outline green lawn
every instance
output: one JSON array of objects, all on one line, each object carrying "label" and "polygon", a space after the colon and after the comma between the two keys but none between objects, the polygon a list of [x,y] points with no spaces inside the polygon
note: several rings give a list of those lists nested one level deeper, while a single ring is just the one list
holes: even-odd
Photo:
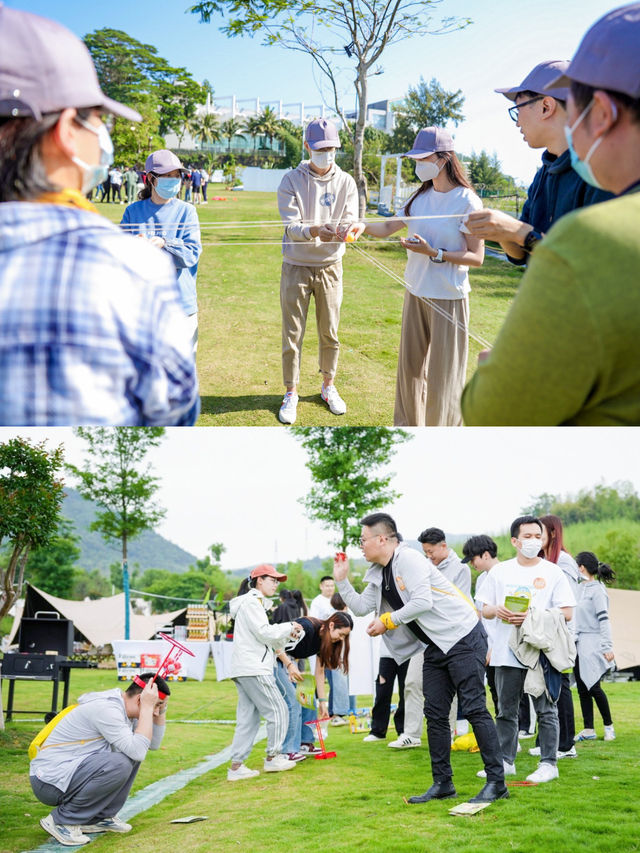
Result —
[{"label": "green lawn", "polygon": [[[534,788],[512,788],[510,800],[498,802],[476,816],[452,818],[447,811],[456,801],[435,802],[424,806],[407,806],[401,798],[424,791],[431,783],[426,738],[421,748],[397,752],[381,743],[363,744],[361,734],[351,734],[344,728],[330,729],[329,744],[338,757],[327,761],[305,760],[295,770],[231,784],[226,781],[226,765],[209,772],[146,812],[132,819],[134,828],[126,843],[141,853],[155,853],[159,847],[194,853],[227,853],[232,850],[272,853],[295,849],[296,853],[348,853],[358,850],[368,853],[482,853],[507,850],[519,853],[562,853],[581,850],[597,853],[623,853],[640,850],[639,822],[640,740],[637,723],[640,683],[605,684],[619,739],[609,744],[601,740],[578,744],[579,759],[560,761],[560,780]],[[17,853],[35,848],[47,839],[37,822],[49,809],[35,801],[28,784],[26,746],[41,724],[34,722],[11,723],[0,737],[0,853]],[[170,723],[162,750],[148,755],[137,778],[136,790],[224,748],[232,741],[233,727],[207,723],[196,725]],[[226,719],[234,717],[235,689],[230,682],[217,683],[210,665],[204,683],[190,682],[174,686],[169,713],[173,719]],[[474,795],[482,784],[474,775],[481,766],[479,754],[452,753],[455,783],[462,800]],[[72,696],[85,691],[117,686],[114,671],[73,671],[71,681]],[[46,707],[51,690],[46,685],[20,682],[16,691],[16,707]],[[93,841],[91,847],[101,851],[123,851],[123,839],[111,834]],[[517,780],[534,770],[537,760],[525,753],[530,739],[517,759]],[[191,814],[207,815],[209,820],[190,825],[171,825],[170,819]],[[250,767],[261,768],[264,743],[257,744],[247,762]],[[582,726],[577,699],[574,695],[578,729]],[[596,729],[602,734],[601,721],[596,713]],[[362,704],[370,704],[370,697],[360,697]]]},{"label": "green lawn", "polygon": [[[281,376],[279,283],[281,260],[281,225],[252,227],[254,221],[279,221],[274,193],[228,192],[216,185],[208,194],[228,199],[198,206],[204,249],[198,272],[199,330],[198,368],[203,406],[198,425],[235,426],[278,426],[277,414],[283,391]],[[348,413],[339,419],[340,426],[392,424],[395,387],[395,376],[404,288],[349,246],[344,263],[344,293],[340,329],[341,350],[337,384],[348,405]],[[520,281],[521,271],[489,257],[482,268],[471,271],[471,332],[492,343]],[[320,379],[317,370],[317,341],[314,314],[311,307],[304,344],[299,392],[298,425],[335,425],[337,421],[320,398]],[[398,244],[366,246],[367,237],[358,244],[402,277],[407,253]],[[118,222],[124,208],[113,204],[98,204],[99,210]],[[473,374],[480,345],[471,340],[468,373]],[[224,222],[242,223],[222,229],[211,225]]]}]

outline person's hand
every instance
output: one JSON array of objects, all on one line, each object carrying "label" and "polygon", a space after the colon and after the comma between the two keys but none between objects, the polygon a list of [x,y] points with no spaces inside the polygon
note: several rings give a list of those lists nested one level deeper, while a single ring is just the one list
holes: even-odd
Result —
[{"label": "person's hand", "polygon": [[487,208],[470,213],[465,221],[466,228],[472,235],[485,240],[492,240],[497,242],[506,241],[514,242],[523,245],[524,239],[531,226],[499,210]]},{"label": "person's hand", "polygon": [[302,626],[297,622],[292,622],[291,625],[290,636],[295,639],[301,635],[302,631]]},{"label": "person's hand", "polygon": [[343,559],[336,556],[334,560],[333,574],[335,582],[339,582],[347,578],[349,570],[349,562],[346,557]]},{"label": "person's hand", "polygon": [[526,612],[515,613],[511,611],[502,605],[498,605],[496,609],[496,616],[504,621],[519,627],[523,622],[526,616]]},{"label": "person's hand", "polygon": [[289,679],[293,683],[299,683],[304,680],[304,676],[299,670],[296,664],[291,662],[287,668],[287,672]]},{"label": "person's hand", "polygon": [[426,255],[430,257],[436,257],[437,251],[424,238],[416,234],[411,237],[401,238],[400,241],[402,247],[410,251]]},{"label": "person's hand", "polygon": [[328,717],[328,701],[325,699],[319,699],[318,702],[318,719],[324,719]]},{"label": "person's hand", "polygon": [[148,681],[140,696],[141,709],[145,709],[149,708],[154,709],[155,705],[159,700],[158,693],[158,689],[156,684]]},{"label": "person's hand", "polygon": [[158,701],[154,707],[153,716],[158,717],[165,715],[168,703],[168,700],[164,700]]},{"label": "person's hand", "polygon": [[387,629],[383,623],[379,618],[375,618],[369,625],[366,630],[369,636],[377,636],[385,633]]},{"label": "person's hand", "polygon": [[487,361],[490,355],[491,351],[490,349],[482,349],[478,354],[477,359],[479,364],[483,363],[483,362]]},{"label": "person's hand", "polygon": [[358,222],[338,227],[338,238],[344,242],[354,242],[361,236],[365,229],[366,225],[364,222]]},{"label": "person's hand", "polygon": [[611,650],[611,652],[606,652],[602,654],[607,662],[612,662],[614,659],[614,654]]},{"label": "person's hand", "polygon": [[166,245],[165,239],[159,236],[155,235],[148,240],[151,244],[161,249]]},{"label": "person's hand", "polygon": [[335,226],[326,224],[319,227],[317,236],[319,237],[322,242],[331,242],[337,239],[337,235]]}]

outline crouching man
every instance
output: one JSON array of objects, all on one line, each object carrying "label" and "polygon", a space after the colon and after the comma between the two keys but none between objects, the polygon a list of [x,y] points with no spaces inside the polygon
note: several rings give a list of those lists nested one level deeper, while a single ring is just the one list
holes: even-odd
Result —
[{"label": "crouching man", "polygon": [[152,684],[153,672],[136,677],[126,691],[115,689],[84,694],[78,699],[78,704],[62,716],[49,733],[43,730],[30,747],[30,781],[35,796],[43,803],[54,807],[50,814],[39,821],[43,829],[65,846],[81,846],[92,840],[85,834],[110,831],[124,833],[132,827],[116,816],[126,800],[140,765],[149,750],[159,748],[165,731],[167,698],[170,693],[167,683],[159,676]]}]

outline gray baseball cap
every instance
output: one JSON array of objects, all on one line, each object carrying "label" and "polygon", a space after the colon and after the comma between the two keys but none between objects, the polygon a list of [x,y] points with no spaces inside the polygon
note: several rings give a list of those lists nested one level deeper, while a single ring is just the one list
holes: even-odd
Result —
[{"label": "gray baseball cap", "polygon": [[305,138],[311,150],[320,150],[328,148],[340,148],[341,144],[336,126],[332,121],[324,119],[315,119],[307,125],[305,133]]},{"label": "gray baseball cap", "polygon": [[[500,88],[493,90],[497,93],[502,94],[511,101],[515,101],[518,94],[525,91],[530,91],[542,95],[548,95],[559,100],[566,101],[569,93],[568,83],[560,84],[556,82],[562,79],[558,76],[564,74],[569,65],[569,60],[543,61],[533,68],[520,84],[507,88]],[[553,88],[549,86],[553,81]]]},{"label": "gray baseball cap", "polygon": [[175,170],[187,171],[182,164],[178,157],[174,153],[167,149],[160,149],[147,157],[145,164],[145,171],[149,172],[153,172],[158,175],[163,175]]},{"label": "gray baseball cap", "polygon": [[551,82],[549,86],[569,86],[572,80],[596,88],[623,93],[633,98],[640,98],[640,3],[632,3],[609,12],[601,18],[587,31],[580,44],[565,73]]},{"label": "gray baseball cap", "polygon": [[0,116],[29,117],[40,119],[44,114],[57,112],[67,108],[81,108],[100,107],[106,111],[133,121],[140,121],[142,116],[138,112],[105,96],[100,88],[92,57],[83,42],[67,29],[55,21],[29,13],[9,8],[0,1]]},{"label": "gray baseball cap", "polygon": [[437,127],[429,127],[420,130],[417,135],[414,141],[413,148],[404,154],[405,157],[411,157],[415,159],[421,159],[428,156],[433,153],[444,151],[453,151],[454,147],[453,138],[447,130]]}]

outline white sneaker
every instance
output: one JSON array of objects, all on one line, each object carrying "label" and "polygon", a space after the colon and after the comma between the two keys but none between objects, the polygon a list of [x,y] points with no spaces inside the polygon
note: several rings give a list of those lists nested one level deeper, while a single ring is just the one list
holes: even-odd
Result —
[{"label": "white sneaker", "polygon": [[574,736],[574,742],[579,742],[587,740],[596,740],[596,734],[594,729],[584,729]]},{"label": "white sneaker", "polygon": [[381,737],[379,737],[371,733],[370,733],[363,738],[363,742],[374,742],[383,741],[387,738]]},{"label": "white sneaker", "polygon": [[421,746],[421,739],[404,734],[400,734],[397,739],[388,744],[388,748],[403,749],[419,747]]},{"label": "white sneaker", "polygon": [[[503,767],[505,776],[510,775],[516,775],[516,768],[515,763],[511,764],[503,760]],[[480,778],[486,778],[486,772],[484,769],[477,772],[476,776]]]},{"label": "white sneaker", "polygon": [[332,384],[327,387],[323,384],[321,390],[321,397],[328,405],[331,412],[336,415],[342,415],[346,413],[347,408],[345,403],[340,396],[334,384]]},{"label": "white sneaker", "polygon": [[571,747],[568,751],[562,751],[558,750],[557,752],[556,759],[558,760],[566,758],[577,758],[578,754],[575,747]]},{"label": "white sneaker", "polygon": [[541,753],[541,749],[538,745],[538,747],[529,748],[528,753],[529,751],[529,754],[536,757],[540,757]]},{"label": "white sneaker", "polygon": [[290,770],[296,767],[296,762],[281,754],[272,757],[271,760],[265,759],[264,764],[264,772],[277,772]]},{"label": "white sneaker", "polygon": [[526,730],[520,730],[518,733],[518,738],[522,739],[526,739],[530,738],[534,736],[534,732],[530,732]]},{"label": "white sneaker", "polygon": [[535,783],[545,783],[551,781],[559,776],[558,768],[554,765],[546,762],[539,763],[538,769],[526,777],[527,781]]},{"label": "white sneaker", "polygon": [[123,821],[119,817],[115,816],[100,820],[93,824],[80,827],[83,833],[98,833],[110,831],[121,833],[126,833],[133,829],[131,825]]},{"label": "white sneaker", "polygon": [[292,424],[296,422],[297,413],[298,395],[294,392],[286,392],[281,405],[278,416],[280,421],[285,424]]},{"label": "white sneaker", "polygon": [[227,774],[227,781],[236,781],[255,777],[259,775],[259,770],[253,770],[242,764],[238,768],[234,769],[229,768]]},{"label": "white sneaker", "polygon": [[608,726],[604,726],[604,741],[612,741],[616,739],[615,731],[613,724]]},{"label": "white sneaker", "polygon": [[517,745],[517,749],[516,752],[519,753],[523,750],[522,749],[520,742],[518,741]]},{"label": "white sneaker", "polygon": [[334,715],[330,720],[330,726],[341,726],[348,725],[348,721],[344,716]]},{"label": "white sneaker", "polygon": [[43,829],[64,846],[83,846],[91,841],[90,837],[83,834],[79,825],[69,825],[55,824],[51,816],[49,815],[39,820],[40,824]]}]

